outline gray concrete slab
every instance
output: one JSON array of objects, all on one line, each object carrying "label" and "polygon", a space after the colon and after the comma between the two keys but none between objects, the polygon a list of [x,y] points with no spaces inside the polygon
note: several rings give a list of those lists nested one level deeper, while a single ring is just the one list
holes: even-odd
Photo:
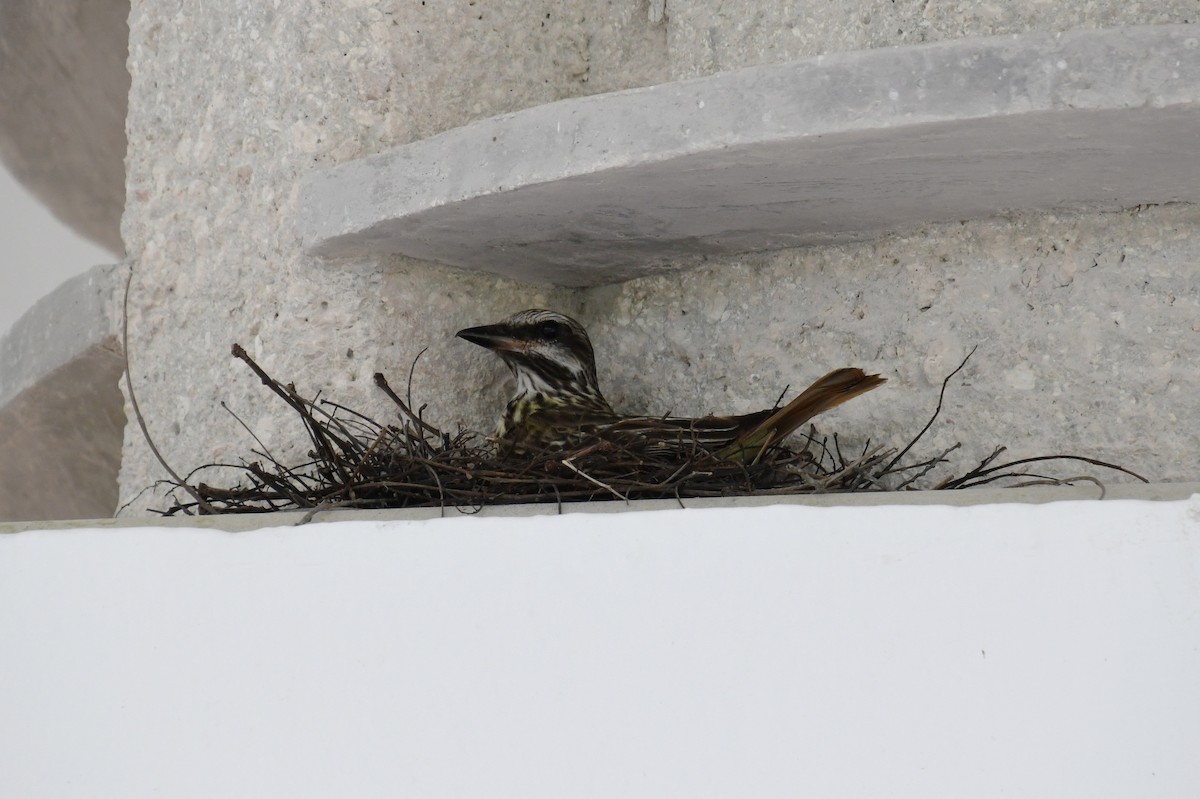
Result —
[{"label": "gray concrete slab", "polygon": [[119,257],[124,251],[119,224],[125,203],[125,120],[130,79],[125,63],[128,53],[130,0],[88,0],[84,2],[47,2],[43,0],[10,0],[0,4],[0,109],[0,157],[19,180],[67,225]]},{"label": "gray concrete slab", "polygon": [[124,370],[121,355],[112,342],[91,347],[0,408],[0,467],[0,520],[59,520],[114,516],[117,507],[119,466],[125,419],[119,382]]},{"label": "gray concrete slab", "polygon": [[117,383],[125,369],[118,338],[119,318],[116,301],[125,271],[115,266],[101,266],[68,281],[34,305],[0,341],[0,453],[0,520],[75,519],[114,514],[117,502],[117,481],[124,428],[124,400]]},{"label": "gray concrete slab", "polygon": [[1102,210],[1200,199],[1200,38],[1190,25],[1166,25],[969,39],[823,56],[781,65],[761,66],[642,89],[561,101],[482,121],[311,175],[303,182],[298,210],[299,232],[309,253],[335,258],[398,254],[529,280],[579,287],[618,282],[724,254],[858,240],[926,223],[981,218],[1023,210]]},{"label": "gray concrete slab", "polygon": [[120,323],[120,315],[117,300],[123,288],[124,271],[119,266],[105,265],[96,267],[66,281],[31,307],[0,340],[0,407],[5,406],[18,395],[98,345],[104,345],[114,350]]}]

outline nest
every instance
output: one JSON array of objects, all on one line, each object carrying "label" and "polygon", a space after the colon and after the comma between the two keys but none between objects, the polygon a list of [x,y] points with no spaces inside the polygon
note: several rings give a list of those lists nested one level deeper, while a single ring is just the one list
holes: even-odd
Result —
[{"label": "nest", "polygon": [[171,484],[189,496],[160,512],[165,515],[267,512],[300,509],[454,507],[467,511],[495,504],[613,500],[708,497],[928,489],[951,490],[997,483],[1008,485],[1100,483],[1093,475],[1059,477],[1033,472],[1034,465],[1050,462],[1080,462],[1145,479],[1119,466],[1076,455],[1051,455],[998,463],[1003,446],[960,476],[931,481],[930,474],[959,444],[926,458],[910,457],[910,452],[939,416],[948,382],[966,363],[966,359],[944,380],[936,409],[923,429],[901,450],[867,444],[853,452],[844,452],[837,436],[820,436],[814,428],[767,450],[751,463],[722,459],[698,446],[688,453],[664,452],[640,438],[584,440],[572,449],[529,453],[517,457],[498,455],[495,441],[469,430],[444,431],[424,420],[425,405],[413,410],[410,370],[408,402],[401,398],[378,372],[374,381],[398,408],[398,422],[382,423],[328,399],[302,397],[293,384],[282,384],[269,375],[237,344],[232,355],[246,363],[303,421],[311,445],[306,463],[289,466],[274,458],[260,441],[255,460],[237,464],[246,481],[230,488],[190,482],[199,472],[224,465],[208,463],[181,480],[173,471]]}]

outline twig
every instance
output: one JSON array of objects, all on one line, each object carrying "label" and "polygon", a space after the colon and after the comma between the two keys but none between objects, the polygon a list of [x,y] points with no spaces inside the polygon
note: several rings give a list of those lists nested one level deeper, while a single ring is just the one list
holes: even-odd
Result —
[{"label": "twig", "polygon": [[937,405],[929,420],[916,436],[895,457],[885,468],[885,472],[889,471],[908,453],[930,428],[941,412],[948,383],[957,373],[963,369],[978,347],[976,346],[971,349],[958,366],[943,380]]},{"label": "twig", "polygon": [[382,389],[391,400],[400,407],[409,420],[415,423],[422,429],[441,438],[441,431],[425,422],[418,414],[412,411],[410,406],[405,403],[391,388],[383,374],[376,372],[373,377],[375,384]]},{"label": "twig", "polygon": [[608,491],[615,497],[624,501],[628,504],[629,498],[623,495],[610,486],[598,480],[583,472],[572,463],[572,459],[563,459],[561,463],[574,472],[595,485]]},{"label": "twig", "polygon": [[163,457],[150,435],[133,388],[129,355],[128,320],[129,322],[128,305],[134,270],[131,264],[125,287],[123,301],[122,336],[122,346],[125,365],[125,384],[135,416],[147,445],[160,464],[176,484],[191,494],[203,512],[210,514],[214,512],[212,508],[196,490],[182,480]]}]

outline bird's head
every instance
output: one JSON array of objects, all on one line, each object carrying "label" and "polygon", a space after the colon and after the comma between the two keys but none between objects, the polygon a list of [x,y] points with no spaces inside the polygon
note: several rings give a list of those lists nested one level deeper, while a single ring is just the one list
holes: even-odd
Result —
[{"label": "bird's head", "polygon": [[575,397],[604,402],[598,386],[592,345],[584,328],[572,318],[550,310],[532,309],[516,313],[495,324],[469,328],[458,331],[456,336],[495,352],[506,364],[517,379],[517,395],[538,393],[548,396]]}]

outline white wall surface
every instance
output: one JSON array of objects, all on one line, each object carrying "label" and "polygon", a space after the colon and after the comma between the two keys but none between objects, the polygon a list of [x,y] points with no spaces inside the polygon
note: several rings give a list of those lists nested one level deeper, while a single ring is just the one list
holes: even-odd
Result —
[{"label": "white wall surface", "polygon": [[38,299],[55,288],[66,279],[99,264],[113,263],[118,259],[102,248],[81,237],[60,222],[10,174],[0,162],[0,336],[4,335],[18,318]]},{"label": "white wall surface", "polygon": [[348,522],[234,534],[189,529],[62,530],[0,536],[0,795],[28,797],[496,796],[1193,797],[1200,775],[1200,496],[1175,502],[1097,501],[1030,506],[709,509],[526,518],[453,517],[425,522]]}]

